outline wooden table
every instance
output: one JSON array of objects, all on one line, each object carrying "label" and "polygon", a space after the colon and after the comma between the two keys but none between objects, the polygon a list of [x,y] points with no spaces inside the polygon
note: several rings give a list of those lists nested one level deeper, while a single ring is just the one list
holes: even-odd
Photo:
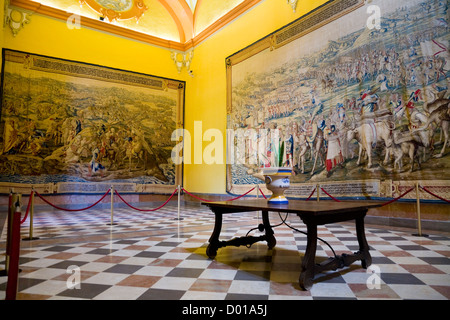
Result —
[{"label": "wooden table", "polygon": [[[382,204],[364,201],[354,201],[336,202],[328,201],[312,202],[290,200],[289,204],[281,205],[268,204],[267,200],[240,200],[236,201],[210,202],[202,202],[202,204],[208,206],[215,215],[215,225],[206,252],[209,258],[214,259],[218,249],[227,246],[251,245],[259,241],[266,241],[270,250],[276,246],[276,239],[269,221],[269,211],[275,212],[296,214],[307,226],[307,245],[305,254],[302,260],[299,284],[305,290],[312,288],[314,276],[326,270],[334,270],[348,266],[357,260],[361,260],[363,269],[369,267],[372,259],[369,251],[369,247],[365,236],[364,225],[364,218],[369,208],[378,207]],[[337,255],[328,259],[320,264],[315,263],[317,240],[317,225],[355,220],[359,251],[352,254]],[[235,238],[228,241],[220,241],[219,238],[222,226],[222,219],[224,214],[255,211],[262,211],[262,225],[259,229],[266,234],[256,237],[250,236]]]}]

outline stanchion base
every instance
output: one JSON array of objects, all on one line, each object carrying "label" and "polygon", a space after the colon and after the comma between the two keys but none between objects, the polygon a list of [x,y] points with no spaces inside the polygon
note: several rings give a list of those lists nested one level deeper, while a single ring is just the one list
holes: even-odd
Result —
[{"label": "stanchion base", "polygon": [[[8,276],[7,271],[5,270],[0,270],[0,277],[7,276]],[[19,269],[18,272],[21,273],[22,271],[22,269]]]},{"label": "stanchion base", "polygon": [[175,218],[172,220],[175,220],[180,221],[184,219],[185,218]]},{"label": "stanchion base", "polygon": [[26,241],[38,240],[41,238],[37,237],[26,237],[28,238],[24,238],[21,240]]},{"label": "stanchion base", "polygon": [[421,234],[415,233],[417,234],[412,234],[413,236],[422,237],[429,237],[429,235],[425,234]]},{"label": "stanchion base", "polygon": [[115,225],[119,225],[116,223],[107,223],[106,225],[114,226]]}]

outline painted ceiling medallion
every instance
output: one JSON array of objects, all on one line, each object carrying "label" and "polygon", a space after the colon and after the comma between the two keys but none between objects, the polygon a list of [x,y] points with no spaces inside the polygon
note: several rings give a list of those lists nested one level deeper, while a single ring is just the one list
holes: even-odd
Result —
[{"label": "painted ceiling medallion", "polygon": [[137,20],[142,16],[144,12],[148,9],[143,0],[79,0],[80,4],[87,4],[90,8],[96,12],[103,18],[107,18],[111,22],[115,20],[127,20],[133,18]]}]

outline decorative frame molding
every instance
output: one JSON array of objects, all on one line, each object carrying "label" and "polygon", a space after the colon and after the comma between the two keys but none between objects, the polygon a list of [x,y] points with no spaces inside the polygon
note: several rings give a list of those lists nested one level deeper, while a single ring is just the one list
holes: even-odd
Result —
[{"label": "decorative frame molding", "polygon": [[[164,39],[153,36],[107,23],[99,20],[83,17],[80,22],[82,26],[110,33],[161,47],[171,50],[176,50],[185,52],[196,46],[229,23],[254,6],[263,0],[245,0],[207,28],[191,39],[183,39],[182,36],[180,42]],[[11,5],[40,14],[65,21],[73,15],[63,10],[57,9],[29,0],[10,0]]]},{"label": "decorative frame molding", "polygon": [[287,0],[287,2],[291,7],[294,13],[296,12],[296,9],[298,0]]},{"label": "decorative frame molding", "polygon": [[4,5],[4,27],[8,26],[10,28],[14,38],[22,28],[23,29],[25,25],[30,23],[32,13],[24,11],[14,7],[11,7],[9,0],[5,0]]},{"label": "decorative frame molding", "polygon": [[184,66],[189,73],[190,69],[190,65],[191,65],[194,54],[194,50],[193,49],[188,52],[183,52],[185,53],[175,51],[171,51],[171,58],[174,62],[177,68],[178,72],[180,74]]}]

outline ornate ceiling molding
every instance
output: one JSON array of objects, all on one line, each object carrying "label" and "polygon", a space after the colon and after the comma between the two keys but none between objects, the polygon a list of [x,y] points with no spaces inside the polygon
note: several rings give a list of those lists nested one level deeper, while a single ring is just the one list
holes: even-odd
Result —
[{"label": "ornate ceiling molding", "polygon": [[79,0],[80,5],[86,4],[88,6],[102,17],[107,18],[111,22],[115,20],[126,20],[134,18],[137,20],[144,14],[144,12],[148,9],[142,0]]},{"label": "ornate ceiling molding", "polygon": [[[257,4],[263,0],[245,0],[241,3],[197,35],[193,34],[195,14],[193,14],[186,2],[182,0],[157,0],[162,3],[171,15],[178,27],[180,38],[180,42],[164,39],[146,34],[95,19],[89,18],[83,16],[80,20],[81,26],[95,29],[113,34],[140,41],[172,50],[185,52],[197,45]],[[73,15],[71,13],[35,2],[31,0],[9,0],[12,6],[50,17],[66,21]],[[196,6],[196,10],[201,5],[202,1],[198,0]]]},{"label": "ornate ceiling molding", "polygon": [[181,43],[185,43],[193,38],[193,32],[194,18],[191,10],[189,6],[185,1],[181,0],[158,0],[164,6],[171,16],[177,26],[179,33]]}]

